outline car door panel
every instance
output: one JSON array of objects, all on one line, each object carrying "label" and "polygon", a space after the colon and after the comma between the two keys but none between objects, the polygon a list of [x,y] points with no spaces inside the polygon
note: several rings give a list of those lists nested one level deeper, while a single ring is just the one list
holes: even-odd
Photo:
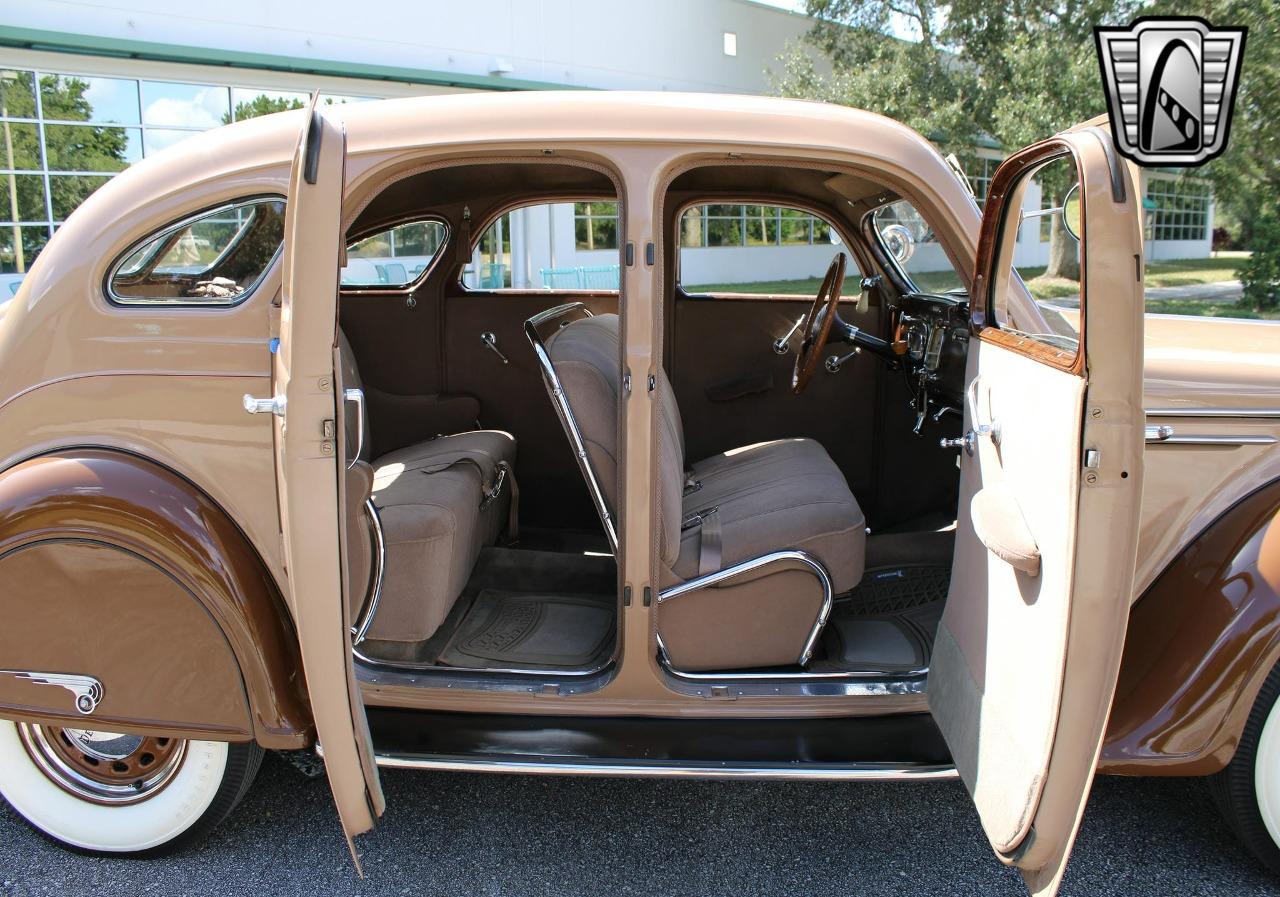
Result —
[{"label": "car door panel", "polygon": [[[599,521],[577,464],[546,391],[536,359],[524,331],[524,322],[536,313],[568,302],[582,302],[595,313],[617,313],[619,296],[612,292],[524,291],[476,291],[459,288],[446,294],[444,311],[445,387],[452,393],[472,396],[479,401],[481,425],[510,432],[517,440],[516,478],[521,492],[521,522],[535,526],[596,530]],[[481,333],[493,333],[496,347],[504,359],[482,342]]]},{"label": "car door panel", "polygon": [[[1143,452],[1141,236],[1132,170],[1121,165],[1097,133],[1077,130],[1012,156],[996,174],[983,223],[974,300],[976,338],[970,341],[966,419],[973,450],[962,452],[959,520],[952,581],[931,664],[928,701],[998,857],[1020,868],[1033,894],[1056,894],[1088,793],[1115,687],[1135,568]],[[1017,210],[1022,198],[1015,186],[1032,165],[1064,151],[1072,154],[1082,181],[1084,313],[1082,344],[1074,360],[1043,341],[995,327],[985,284],[994,283],[995,299],[1021,282],[998,277],[1001,255],[1017,228],[1001,224],[1005,203]],[[1008,514],[1015,505],[1040,561],[1034,575],[982,543],[972,517],[975,497],[996,489]],[[978,515],[991,513],[978,499]]]},{"label": "car door panel", "polygon": [[337,300],[345,140],[342,127],[317,110],[313,99],[294,160],[286,219],[278,346],[273,357],[273,414],[280,513],[288,586],[317,737],[325,756],[325,768],[343,827],[355,859],[353,837],[373,827],[384,806],[363,706],[356,688],[344,590],[340,459],[344,452],[334,422],[341,419],[335,361]]}]

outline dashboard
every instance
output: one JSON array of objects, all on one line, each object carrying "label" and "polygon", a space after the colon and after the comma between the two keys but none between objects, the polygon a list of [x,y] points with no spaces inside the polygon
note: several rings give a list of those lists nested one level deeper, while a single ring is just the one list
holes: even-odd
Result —
[{"label": "dashboard", "polygon": [[890,308],[896,350],[904,354],[909,375],[935,406],[961,407],[963,400],[966,362],[970,329],[968,295],[959,291],[938,294],[912,293],[901,295]]}]

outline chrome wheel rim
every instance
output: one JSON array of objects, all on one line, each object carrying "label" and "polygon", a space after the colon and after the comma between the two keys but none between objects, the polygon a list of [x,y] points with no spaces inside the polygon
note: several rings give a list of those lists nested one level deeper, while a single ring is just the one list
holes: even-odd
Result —
[{"label": "chrome wheel rim", "polygon": [[22,743],[35,764],[46,777],[73,796],[96,803],[116,805],[137,803],[153,796],[170,782],[182,766],[186,753],[186,741],[178,738],[130,735],[94,730],[54,727],[22,723],[17,726]]}]

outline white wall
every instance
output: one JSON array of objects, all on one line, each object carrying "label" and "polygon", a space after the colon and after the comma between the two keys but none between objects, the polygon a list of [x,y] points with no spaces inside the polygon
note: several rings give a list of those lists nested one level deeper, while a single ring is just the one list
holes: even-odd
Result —
[{"label": "white wall", "polygon": [[[179,47],[184,45],[342,62],[374,64],[486,76],[500,69],[510,69],[500,77],[598,88],[767,93],[770,87],[763,69],[810,25],[807,17],[745,0],[645,0],[641,3],[598,0],[386,0],[354,12],[350,0],[222,0],[215,4],[176,4],[169,0],[118,0],[102,5],[73,0],[10,0],[5,5],[5,25],[150,42]],[[723,53],[725,31],[737,34],[737,56]]]}]

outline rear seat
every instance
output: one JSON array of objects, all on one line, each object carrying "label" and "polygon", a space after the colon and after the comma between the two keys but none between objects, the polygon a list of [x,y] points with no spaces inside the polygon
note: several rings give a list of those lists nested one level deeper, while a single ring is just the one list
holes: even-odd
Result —
[{"label": "rear seat", "polygon": [[[361,458],[372,466],[372,500],[377,509],[385,546],[385,569],[377,612],[366,634],[369,639],[419,643],[435,633],[463,590],[482,547],[494,544],[505,532],[515,536],[515,481],[516,441],[510,433],[494,430],[479,430],[443,436],[376,456],[365,418]],[[339,335],[344,388],[361,388],[360,375],[345,335]],[[364,595],[353,595],[353,616]],[[356,433],[349,431],[347,445],[357,445]],[[348,429],[354,432],[354,415],[348,416]],[[363,503],[358,495],[350,503]]]}]

